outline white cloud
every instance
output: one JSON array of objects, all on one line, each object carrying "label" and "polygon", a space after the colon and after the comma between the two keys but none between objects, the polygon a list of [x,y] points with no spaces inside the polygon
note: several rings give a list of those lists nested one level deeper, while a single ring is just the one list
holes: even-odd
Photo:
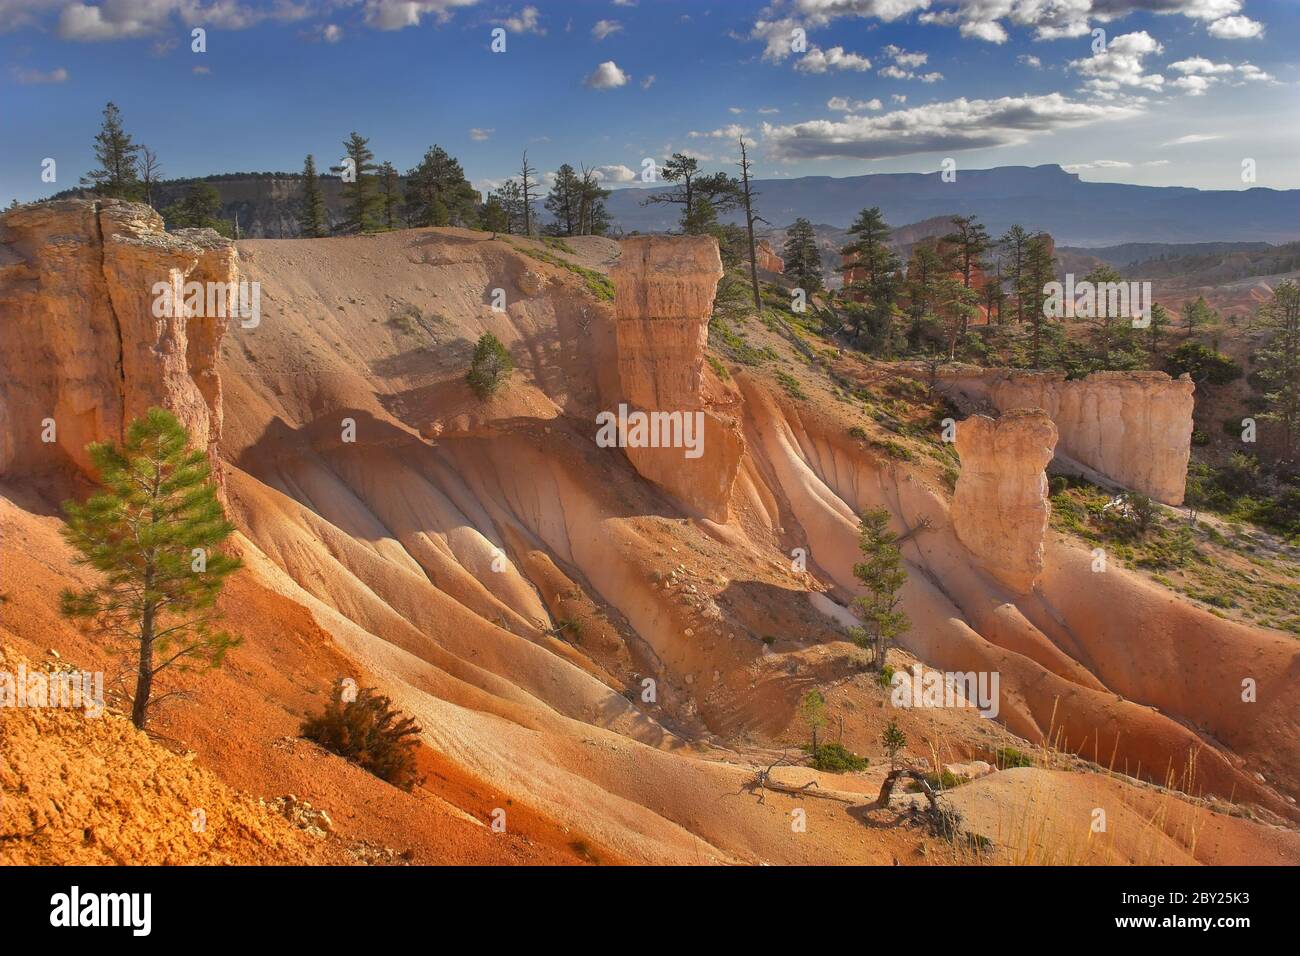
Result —
[{"label": "white cloud", "polygon": [[595,177],[602,182],[622,183],[633,182],[638,178],[635,171],[624,165],[618,164],[597,166],[594,171]]},{"label": "white cloud", "polygon": [[492,128],[471,128],[470,135],[471,140],[479,142],[488,140],[495,130]]},{"label": "white cloud", "polygon": [[1158,90],[1163,86],[1164,78],[1159,74],[1145,74],[1143,61],[1146,56],[1162,52],[1164,47],[1144,30],[1117,36],[1111,39],[1104,51],[1083,59],[1071,60],[1068,66],[1088,78],[1085,85],[1094,90],[1113,91],[1122,87],[1133,86],[1151,90]]},{"label": "white cloud", "polygon": [[770,107],[759,108],[758,113],[762,115],[768,115],[780,113],[780,108]]},{"label": "white cloud", "polygon": [[1107,120],[1126,119],[1140,114],[1142,110],[1131,104],[1104,104],[1070,100],[1059,93],[1037,96],[1006,97],[990,100],[968,100],[964,98],[893,111],[877,116],[846,116],[839,120],[814,120],[782,126],[763,124],[764,141],[780,159],[848,158],[873,159],[933,152],[997,147],[1023,143],[1033,135]]},{"label": "white cloud", "polygon": [[1017,57],[1017,62],[1035,69],[1042,68],[1042,63],[1040,58],[1034,55],[1026,54],[1022,54]]},{"label": "white cloud", "polygon": [[597,41],[601,41],[612,34],[623,30],[623,26],[619,21],[615,20],[601,19],[592,27],[592,35]]},{"label": "white cloud", "polygon": [[1163,146],[1176,146],[1187,145],[1217,140],[1223,138],[1223,134],[1189,134],[1161,144]]},{"label": "white cloud", "polygon": [[1169,64],[1169,68],[1184,74],[1209,75],[1227,73],[1231,73],[1234,69],[1233,65],[1228,63],[1217,64],[1204,57],[1196,56]]},{"label": "white cloud", "polygon": [[802,72],[822,74],[831,69],[862,72],[870,69],[872,64],[868,58],[846,51],[840,46],[832,47],[824,51],[814,45],[795,65],[795,69]]},{"label": "white cloud", "polygon": [[1264,25],[1245,16],[1238,15],[1225,17],[1214,21],[1207,26],[1207,31],[1211,36],[1221,39],[1247,39],[1261,36],[1264,31]]},{"label": "white cloud", "polygon": [[419,25],[423,17],[431,15],[441,24],[451,19],[452,9],[476,5],[477,0],[365,0],[364,15],[366,24],[378,30],[398,30]]},{"label": "white cloud", "polygon": [[891,43],[883,48],[882,52],[900,66],[907,68],[914,68],[924,65],[928,62],[928,53],[922,52],[910,52]]},{"label": "white cloud", "polygon": [[69,77],[69,73],[65,68],[59,67],[49,71],[44,71],[14,67],[13,74],[16,81],[22,85],[39,85],[64,83]]},{"label": "white cloud", "polygon": [[340,26],[331,23],[323,26],[321,32],[321,36],[324,41],[328,43],[337,43],[343,38],[344,32]]},{"label": "white cloud", "polygon": [[516,34],[523,34],[546,35],[546,30],[540,24],[540,14],[536,7],[530,5],[522,8],[518,13],[514,13],[504,18],[490,21],[505,28],[508,32]]},{"label": "white cloud", "polygon": [[883,105],[880,99],[874,98],[867,100],[853,100],[837,96],[829,99],[826,105],[829,110],[843,112],[860,112],[864,110],[880,110]]},{"label": "white cloud", "polygon": [[653,74],[649,74],[641,81],[640,85],[642,89],[649,89],[654,83],[657,77]]},{"label": "white cloud", "polygon": [[709,131],[690,131],[687,136],[694,138],[735,139],[741,136],[750,134],[749,128],[736,124],[732,124],[725,127]]},{"label": "white cloud", "polygon": [[1124,161],[1108,160],[1095,160],[1087,163],[1067,164],[1061,167],[1068,171],[1099,169],[1131,168],[1132,163]]},{"label": "white cloud", "polygon": [[1181,90],[1190,96],[1198,96],[1203,95],[1213,82],[1213,78],[1200,75],[1186,75],[1173,80],[1170,85],[1175,88]]},{"label": "white cloud", "polygon": [[602,90],[618,88],[627,84],[631,77],[612,60],[602,62],[585,80],[584,84],[590,89]]}]

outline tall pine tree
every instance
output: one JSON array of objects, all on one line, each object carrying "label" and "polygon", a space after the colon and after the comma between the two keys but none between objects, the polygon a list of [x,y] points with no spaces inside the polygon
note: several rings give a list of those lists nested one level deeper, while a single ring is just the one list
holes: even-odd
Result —
[{"label": "tall pine tree", "polygon": [[809,295],[821,291],[824,286],[820,257],[812,224],[805,218],[797,218],[787,232],[783,253],[785,264],[785,274]]},{"label": "tall pine tree", "polygon": [[354,131],[344,143],[346,158],[350,161],[331,168],[332,172],[339,173],[343,179],[342,189],[345,205],[346,217],[342,225],[344,231],[352,233],[374,232],[376,208],[380,197],[376,194],[374,173],[378,168],[373,161],[375,156],[368,146],[368,140]]},{"label": "tall pine tree", "polygon": [[81,184],[92,188],[98,196],[129,200],[138,200],[143,193],[138,174],[137,157],[141,148],[124,129],[119,108],[110,101],[103,110],[103,119],[100,131],[95,137],[94,154],[100,166],[82,178]]},{"label": "tall pine tree", "polygon": [[154,684],[166,670],[220,666],[227,651],[240,641],[212,627],[220,617],[214,606],[227,577],[241,566],[239,560],[216,550],[235,529],[227,520],[211,479],[205,451],[190,449],[190,436],[170,412],[152,407],[143,417],[129,424],[124,444],[95,443],[88,449],[105,490],[82,503],[66,502],[64,536],[81,555],[77,561],[102,573],[103,581],[87,589],[62,591],[61,608],[63,615],[92,623],[106,638],[134,658],[136,673],[132,720],[137,728],[145,728],[154,700]]},{"label": "tall pine tree", "polygon": [[299,221],[301,235],[310,238],[322,237],[328,233],[325,205],[313,155],[308,154],[305,159],[302,176],[303,187]]}]

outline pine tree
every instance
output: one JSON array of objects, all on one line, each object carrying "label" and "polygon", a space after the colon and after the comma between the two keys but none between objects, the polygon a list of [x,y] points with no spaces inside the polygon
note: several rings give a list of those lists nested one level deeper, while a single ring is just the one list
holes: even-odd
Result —
[{"label": "pine tree", "polygon": [[399,221],[397,213],[400,201],[399,188],[399,177],[397,171],[390,162],[386,161],[380,166],[380,201],[385,227],[390,231],[396,228]]},{"label": "pine tree", "polygon": [[[844,268],[856,274],[845,288],[850,294],[860,296],[867,308],[861,315],[869,320],[873,336],[878,341],[888,341],[898,285],[898,273],[901,267],[900,259],[887,244],[891,231],[878,207],[863,209],[848,231],[853,240],[841,250],[849,259]],[[855,336],[861,336],[860,317],[855,323]]]},{"label": "pine tree", "polygon": [[484,333],[478,341],[473,356],[470,369],[466,377],[471,388],[480,399],[486,399],[496,391],[514,369],[514,362],[509,352],[496,336],[491,333]]},{"label": "pine tree", "polygon": [[345,176],[342,188],[347,214],[342,226],[345,232],[358,233],[372,232],[375,228],[374,216],[379,200],[375,190],[374,172],[379,168],[373,163],[374,155],[368,146],[368,140],[354,131],[344,143],[346,157],[351,160],[350,168],[342,164],[330,170]]},{"label": "pine tree", "polygon": [[317,238],[326,235],[328,231],[324,201],[313,155],[308,154],[305,159],[302,176],[303,190],[299,220],[301,233],[304,237]]},{"label": "pine tree", "polygon": [[580,217],[582,202],[582,183],[573,167],[566,163],[560,166],[556,173],[552,187],[544,203],[544,207],[554,218],[553,230],[557,235],[572,236],[580,233]]},{"label": "pine tree", "polygon": [[932,313],[935,307],[939,283],[943,276],[944,264],[933,240],[923,240],[914,247],[907,268],[905,287],[909,302],[909,310],[914,323],[920,323],[925,316]]},{"label": "pine tree", "polygon": [[1024,302],[1021,294],[1024,282],[1024,270],[1027,248],[1030,238],[1026,230],[1018,224],[1013,224],[999,240],[999,244],[1006,251],[1008,259],[1009,279],[1016,303],[1016,324],[1023,323],[1025,317],[1024,310]]},{"label": "pine tree", "polygon": [[97,195],[126,200],[140,199],[141,189],[137,169],[137,156],[141,149],[124,130],[119,108],[110,101],[103,110],[103,120],[100,131],[95,138],[94,154],[101,167],[92,171],[80,180],[82,185],[91,186]]},{"label": "pine tree", "polygon": [[901,552],[897,544],[898,535],[889,529],[890,514],[887,509],[879,508],[865,511],[861,517],[859,545],[865,559],[853,567],[854,574],[868,592],[855,600],[864,622],[861,635],[855,639],[859,644],[871,650],[873,666],[878,670],[885,665],[885,654],[891,640],[906,632],[911,625],[906,613],[900,610],[901,590],[907,579],[907,573],[902,564]]},{"label": "pine tree", "polygon": [[220,618],[214,607],[226,578],[241,566],[239,560],[215,550],[236,529],[227,521],[212,482],[205,452],[189,448],[190,436],[170,412],[152,407],[143,417],[129,424],[123,446],[99,442],[88,447],[104,490],[81,504],[65,502],[65,538],[82,555],[76,561],[102,572],[104,581],[83,591],[65,590],[60,597],[63,615],[90,622],[110,640],[135,657],[137,674],[131,719],[137,728],[144,728],[152,708],[168,696],[152,698],[157,677],[170,668],[217,667],[239,640],[211,627]]},{"label": "pine tree", "polygon": [[188,228],[210,228],[227,237],[231,236],[232,228],[230,221],[220,218],[222,206],[220,194],[210,182],[195,181],[188,185],[182,197],[162,210],[161,213],[169,229]]},{"label": "pine tree", "polygon": [[522,192],[518,181],[508,178],[492,195],[503,209],[506,220],[506,231],[511,234],[521,234],[524,228],[523,200]]},{"label": "pine tree", "polygon": [[896,718],[892,718],[881,735],[881,742],[889,757],[891,771],[897,769],[897,754],[906,747],[907,743],[906,737],[902,730],[898,727]]},{"label": "pine tree", "polygon": [[1158,303],[1153,303],[1151,307],[1151,313],[1148,327],[1149,367],[1156,370],[1159,366],[1159,350],[1161,331],[1170,324],[1169,314],[1165,308]]},{"label": "pine tree", "polygon": [[826,702],[822,693],[814,688],[806,693],[800,702],[798,709],[800,718],[810,730],[811,744],[810,752],[814,761],[817,760],[819,747],[818,740],[818,732],[827,723],[826,712]]},{"label": "pine tree", "polygon": [[1264,398],[1268,407],[1262,418],[1279,424],[1283,436],[1282,462],[1294,462],[1300,437],[1300,286],[1290,280],[1279,284],[1274,293],[1274,298],[1260,310],[1261,317],[1273,332],[1272,338],[1258,356],[1260,375],[1266,387]]},{"label": "pine tree", "polygon": [[509,232],[509,218],[505,208],[496,193],[489,195],[480,214],[481,229],[495,233]]},{"label": "pine tree", "polygon": [[408,221],[417,226],[458,226],[472,228],[477,224],[477,211],[479,196],[468,181],[459,162],[436,143],[426,151],[419,164],[407,172],[406,205]]},{"label": "pine tree", "polygon": [[824,287],[819,250],[812,224],[805,218],[797,218],[788,230],[783,250],[785,265],[785,273],[808,295],[821,291]]},{"label": "pine tree", "polygon": [[[983,268],[982,257],[989,247],[990,239],[986,229],[975,217],[955,217],[951,220],[956,228],[954,232],[943,237],[943,241],[951,245],[953,269],[961,274],[963,287],[970,290],[973,286],[975,273]],[[969,317],[963,320],[962,333],[966,332],[969,322]]]},{"label": "pine tree", "polygon": [[1018,303],[1023,301],[1025,314],[1032,324],[1031,366],[1040,369],[1042,360],[1042,349],[1041,334],[1043,325],[1047,319],[1044,310],[1047,295],[1046,286],[1055,279],[1055,267],[1050,236],[1041,232],[1032,236],[1027,243],[1021,286],[1017,293]]},{"label": "pine tree", "polygon": [[581,235],[605,235],[610,227],[611,221],[603,201],[610,195],[611,191],[600,186],[595,170],[588,169],[584,164],[581,172],[579,206],[579,230]]}]

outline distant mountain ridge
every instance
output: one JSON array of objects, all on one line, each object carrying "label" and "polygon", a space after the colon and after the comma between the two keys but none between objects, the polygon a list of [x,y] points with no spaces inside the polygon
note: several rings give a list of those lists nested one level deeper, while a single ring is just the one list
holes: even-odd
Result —
[{"label": "distant mountain ridge", "polygon": [[[956,182],[942,182],[941,174],[886,173],[840,178],[824,176],[756,180],[758,211],[769,221],[784,227],[799,217],[845,229],[861,209],[878,205],[891,225],[900,226],[942,216],[975,215],[997,236],[1014,223],[1051,233],[1061,244],[1089,247],[1128,243],[1259,242],[1282,243],[1300,239],[1300,189],[1201,190],[1188,187],[1164,187],[1088,182],[1054,164],[957,171]],[[664,231],[676,228],[677,208],[665,204],[642,206],[647,196],[673,187],[616,190],[606,202],[610,215],[626,231]]]}]

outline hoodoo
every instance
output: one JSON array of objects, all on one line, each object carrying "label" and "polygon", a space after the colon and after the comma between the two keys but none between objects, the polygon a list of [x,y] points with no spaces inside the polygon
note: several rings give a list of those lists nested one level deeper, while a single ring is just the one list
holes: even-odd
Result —
[{"label": "hoodoo", "polygon": [[636,410],[694,417],[703,435],[700,449],[676,447],[648,447],[633,440],[625,443],[628,457],[638,472],[705,516],[719,521],[726,520],[730,495],[744,450],[744,440],[734,420],[710,408],[705,389],[705,351],[716,286],[723,273],[717,242],[709,237],[645,236],[621,241],[621,256],[610,272],[615,288],[615,315],[619,376],[624,399]]},{"label": "hoodoo", "polygon": [[1016,409],[995,420],[978,414],[957,425],[956,448],[962,463],[952,507],[954,525],[958,538],[993,576],[1020,593],[1030,593],[1044,568],[1044,536],[1050,515],[1047,480],[1044,469],[1052,459],[1059,431],[1042,409]]}]

